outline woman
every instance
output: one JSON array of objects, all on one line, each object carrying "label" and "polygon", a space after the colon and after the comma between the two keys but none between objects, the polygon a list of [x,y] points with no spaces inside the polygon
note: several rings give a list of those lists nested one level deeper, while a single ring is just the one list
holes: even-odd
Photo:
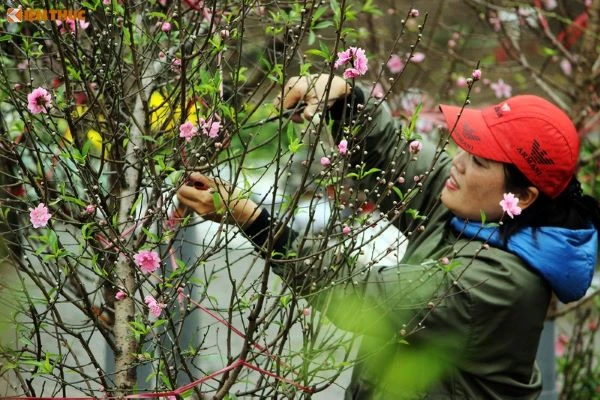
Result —
[{"label": "woman", "polygon": [[[359,133],[352,137],[351,145],[362,150],[351,153],[350,163],[382,170],[377,182],[393,182],[404,194],[412,190],[409,206],[419,214],[404,212],[394,222],[410,239],[401,265],[375,265],[357,275],[338,249],[313,249],[309,241],[286,228],[274,227],[272,233],[280,232],[272,249],[284,254],[288,244],[304,262],[292,263],[272,259],[272,270],[326,313],[339,327],[365,334],[346,399],[536,399],[543,388],[534,358],[552,292],[564,303],[582,298],[591,283],[598,253],[599,206],[592,198],[583,195],[575,176],[580,143],[573,124],[563,112],[544,99],[534,96],[517,96],[482,110],[464,109],[451,106],[441,106],[453,139],[461,149],[452,160],[441,150],[425,146],[415,159],[404,142],[402,148],[393,145],[402,127],[390,117],[386,104],[367,102],[361,88],[350,88],[342,78],[322,76],[315,79],[294,78],[285,87],[282,108],[291,109],[304,101],[304,117],[311,118],[320,102],[328,99],[329,117],[335,119],[334,132],[348,132],[347,124],[359,125]],[[270,223],[268,213],[248,199],[227,199],[223,186],[197,173],[191,179],[220,190],[230,208],[230,222],[239,224],[259,249],[268,241]],[[181,202],[203,216],[217,220],[211,193],[184,186],[177,194]],[[391,191],[382,191],[381,210],[392,215],[402,205]],[[521,214],[514,204],[499,207],[508,191],[516,195]],[[328,280],[317,274],[330,266],[335,271]],[[515,219],[505,217],[508,209]]]}]

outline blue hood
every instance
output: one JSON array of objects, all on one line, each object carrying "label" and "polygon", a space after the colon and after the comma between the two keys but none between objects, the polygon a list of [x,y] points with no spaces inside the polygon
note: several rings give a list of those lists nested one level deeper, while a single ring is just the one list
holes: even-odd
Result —
[{"label": "blue hood", "polygon": [[525,228],[513,234],[509,239],[505,247],[497,228],[493,227],[483,227],[481,223],[469,222],[454,216],[451,221],[451,226],[464,236],[484,241],[495,247],[504,249],[518,256],[546,279],[561,302],[565,303],[577,300],[584,296],[591,283],[597,261],[598,251],[598,231],[592,226],[586,229],[573,230],[559,227],[547,227],[537,228],[534,236],[533,228]]}]

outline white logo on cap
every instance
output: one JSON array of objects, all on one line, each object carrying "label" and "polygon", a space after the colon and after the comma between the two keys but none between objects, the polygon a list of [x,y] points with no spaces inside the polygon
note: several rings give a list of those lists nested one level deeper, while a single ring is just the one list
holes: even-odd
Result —
[{"label": "white logo on cap", "polygon": [[504,112],[510,112],[511,110],[510,106],[506,102],[501,106],[501,110]]}]

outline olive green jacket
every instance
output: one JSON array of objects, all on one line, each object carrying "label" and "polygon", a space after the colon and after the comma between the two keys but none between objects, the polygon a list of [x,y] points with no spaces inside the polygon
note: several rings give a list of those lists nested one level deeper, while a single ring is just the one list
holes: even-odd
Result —
[{"label": "olive green jacket", "polygon": [[[356,265],[352,250],[352,239],[346,239],[343,243],[298,237],[292,247],[302,260],[294,264],[273,262],[273,270],[318,307],[340,328],[365,335],[345,399],[536,399],[541,391],[541,378],[535,365],[535,355],[551,293],[549,286],[517,256],[498,248],[490,247],[481,241],[461,237],[449,227],[450,213],[438,200],[450,168],[450,157],[427,144],[417,156],[411,155],[404,140],[398,149],[391,145],[402,131],[399,123],[391,117],[386,105],[369,104],[366,109],[371,118],[349,142],[361,148],[350,157],[353,164],[364,162],[366,169],[377,168],[382,172],[369,175],[370,183],[378,181],[379,206],[408,237],[408,246],[401,265],[382,265],[375,260],[371,265]],[[406,208],[419,210],[419,216],[404,209],[397,193],[388,186],[392,181],[405,197]],[[362,117],[351,116],[360,123]],[[346,130],[346,138],[352,137]]]}]

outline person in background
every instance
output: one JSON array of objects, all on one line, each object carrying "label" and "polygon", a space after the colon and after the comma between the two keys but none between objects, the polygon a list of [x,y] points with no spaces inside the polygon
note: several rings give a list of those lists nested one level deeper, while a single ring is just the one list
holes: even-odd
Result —
[{"label": "person in background", "polygon": [[[380,190],[379,206],[408,237],[408,247],[400,265],[354,266],[337,246],[316,249],[312,241],[287,228],[272,223],[266,210],[226,189],[227,185],[196,173],[189,178],[219,192],[228,209],[226,223],[238,224],[259,250],[267,254],[270,231],[275,239],[271,249],[284,255],[291,248],[299,261],[286,257],[270,257],[272,270],[283,278],[291,288],[325,312],[340,328],[364,334],[346,399],[536,399],[542,391],[541,378],[534,359],[545,316],[553,293],[564,303],[580,299],[589,288],[597,261],[600,208],[594,199],[583,194],[575,176],[579,155],[579,136],[566,114],[547,100],[533,95],[514,96],[499,104],[477,109],[440,105],[451,136],[460,149],[452,159],[443,149],[426,143],[416,156],[406,140],[398,144],[401,123],[391,117],[387,104],[368,99],[358,86],[352,87],[340,77],[319,76],[294,78],[286,83],[280,107],[290,110],[304,102],[303,117],[310,119],[327,97],[326,118],[333,119],[334,134],[349,141],[349,161],[352,167],[357,164],[379,169],[378,182],[393,182],[402,193],[414,193],[408,206],[420,213],[406,213],[392,191]],[[224,216],[216,213],[211,192],[184,185],[177,191],[180,202],[205,218],[222,221]],[[412,382],[402,378],[403,371],[412,371]],[[360,129],[356,135],[348,136],[348,126]]]}]

